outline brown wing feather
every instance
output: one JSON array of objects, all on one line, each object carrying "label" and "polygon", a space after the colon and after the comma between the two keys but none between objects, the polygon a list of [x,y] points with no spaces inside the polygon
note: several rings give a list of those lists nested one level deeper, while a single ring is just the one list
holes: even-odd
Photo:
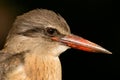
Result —
[{"label": "brown wing feather", "polygon": [[19,64],[24,62],[24,61],[23,57],[24,59],[23,54],[12,54],[1,52],[0,53],[0,80],[6,80],[6,74],[13,70],[15,70],[13,69],[19,65]]}]

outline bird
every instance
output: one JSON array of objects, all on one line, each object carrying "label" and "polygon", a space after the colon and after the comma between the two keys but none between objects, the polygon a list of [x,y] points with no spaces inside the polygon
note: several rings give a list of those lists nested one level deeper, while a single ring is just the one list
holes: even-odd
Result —
[{"label": "bird", "polygon": [[59,14],[51,10],[45,9],[35,9],[30,11],[29,11],[17,17],[13,24],[13,26],[10,30],[6,39],[5,45],[4,45],[3,49],[0,50],[0,80],[62,80],[62,72],[61,63],[59,59],[59,55],[68,49],[73,48],[80,50],[97,53],[102,53],[111,54],[113,53],[96,44],[86,39],[76,35],[72,34],[70,30],[69,26],[64,18]]}]

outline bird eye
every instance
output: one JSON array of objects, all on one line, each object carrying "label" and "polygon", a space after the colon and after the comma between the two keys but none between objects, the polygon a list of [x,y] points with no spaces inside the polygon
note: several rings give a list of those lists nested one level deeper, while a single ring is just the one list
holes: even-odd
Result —
[{"label": "bird eye", "polygon": [[49,36],[54,36],[57,32],[57,30],[53,28],[46,28],[46,31]]}]

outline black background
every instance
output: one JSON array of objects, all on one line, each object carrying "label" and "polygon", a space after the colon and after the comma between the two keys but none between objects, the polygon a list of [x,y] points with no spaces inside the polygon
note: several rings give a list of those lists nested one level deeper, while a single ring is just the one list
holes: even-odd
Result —
[{"label": "black background", "polygon": [[[119,66],[120,62],[119,55],[120,57],[119,48],[119,33],[120,35],[119,28],[119,22],[116,17],[117,17],[117,14],[114,14],[112,8],[113,10],[112,4],[112,0],[47,0],[8,0],[3,0],[5,1],[1,1],[2,8],[3,8],[10,12],[13,17],[9,17],[10,19],[9,25],[4,31],[1,36],[1,49],[4,43],[4,39],[7,34],[7,32],[9,29],[16,16],[19,15],[23,14],[25,12],[29,11],[33,9],[39,8],[43,8],[52,10],[60,14],[65,18],[69,25],[72,33],[83,37],[87,39],[100,45],[114,53],[111,55],[103,54],[101,53],[97,54],[81,51],[74,49],[67,50],[67,51],[60,55],[60,57],[62,65],[63,80],[79,80],[84,78],[88,78],[90,79],[96,77],[94,76],[99,76],[95,79],[99,78],[98,79],[102,77],[104,80],[104,77],[108,77],[108,78],[115,75],[120,75],[119,73],[120,71]],[[1,30],[2,32],[2,26],[0,26]],[[91,75],[90,76],[90,77],[87,76]],[[82,77],[85,76],[87,77]]]}]

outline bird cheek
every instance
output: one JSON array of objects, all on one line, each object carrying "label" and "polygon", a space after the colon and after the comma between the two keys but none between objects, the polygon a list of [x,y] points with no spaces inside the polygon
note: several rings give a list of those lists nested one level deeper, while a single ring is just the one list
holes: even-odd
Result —
[{"label": "bird cheek", "polygon": [[70,48],[70,47],[62,45],[59,45],[57,46],[50,51],[52,51],[51,54],[52,52],[54,56],[58,56],[63,52]]}]

